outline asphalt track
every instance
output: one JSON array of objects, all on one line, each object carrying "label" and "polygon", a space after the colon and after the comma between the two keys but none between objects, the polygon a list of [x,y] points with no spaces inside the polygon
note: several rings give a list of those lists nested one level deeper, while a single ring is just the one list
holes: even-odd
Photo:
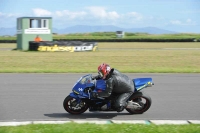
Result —
[{"label": "asphalt track", "polygon": [[0,122],[9,121],[30,121],[53,120],[60,121],[73,120],[200,120],[200,74],[127,74],[130,78],[148,77],[152,77],[155,84],[154,86],[143,90],[150,95],[152,99],[152,105],[150,109],[143,114],[137,115],[130,115],[128,112],[124,111],[120,113],[114,112],[90,112],[88,111],[81,115],[71,115],[65,112],[62,104],[65,97],[71,92],[71,88],[80,76],[85,74],[5,74],[1,73],[0,76]]}]

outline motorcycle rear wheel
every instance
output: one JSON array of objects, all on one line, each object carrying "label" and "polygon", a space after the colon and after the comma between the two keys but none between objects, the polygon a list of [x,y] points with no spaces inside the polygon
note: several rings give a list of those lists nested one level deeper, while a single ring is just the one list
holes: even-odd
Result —
[{"label": "motorcycle rear wheel", "polygon": [[78,115],[76,114],[81,114],[85,112],[88,108],[88,107],[87,103],[86,103],[82,101],[78,103],[77,100],[69,95],[64,99],[63,106],[64,108],[68,113]]},{"label": "motorcycle rear wheel", "polygon": [[151,96],[149,96],[143,92],[137,92],[133,94],[129,99],[129,101],[131,101],[136,102],[142,106],[142,108],[138,109],[132,109],[126,108],[127,111],[132,114],[141,114],[147,111],[150,107],[152,103],[152,101],[150,97]]}]

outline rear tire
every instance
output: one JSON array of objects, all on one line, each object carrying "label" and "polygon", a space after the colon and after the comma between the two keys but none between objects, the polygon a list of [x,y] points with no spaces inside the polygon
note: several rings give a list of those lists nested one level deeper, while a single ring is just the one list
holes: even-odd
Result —
[{"label": "rear tire", "polygon": [[[141,106],[142,104],[142,108],[136,110],[135,108],[135,110],[133,109],[126,108],[127,111],[132,114],[141,114],[147,111],[150,107],[152,103],[152,101],[150,97],[151,96],[149,96],[146,94],[142,92],[137,92],[133,94],[129,99],[129,101],[131,101],[139,103]],[[138,100],[143,100],[139,102],[138,101]]]},{"label": "rear tire", "polygon": [[77,100],[69,95],[70,96],[68,96],[64,99],[63,106],[66,111],[71,114],[81,114],[85,112],[88,108],[88,106],[85,102],[81,101],[82,102],[77,103]]}]

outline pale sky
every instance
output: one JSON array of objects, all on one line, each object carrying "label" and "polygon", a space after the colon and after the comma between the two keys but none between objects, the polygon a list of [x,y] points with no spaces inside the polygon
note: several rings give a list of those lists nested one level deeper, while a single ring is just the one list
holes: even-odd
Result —
[{"label": "pale sky", "polygon": [[3,27],[16,27],[16,18],[21,17],[53,17],[53,27],[58,29],[78,25],[88,25],[92,26],[97,25],[112,25],[124,28],[134,28],[151,27],[155,27],[178,32],[189,32],[200,33],[200,0],[104,0],[41,0],[0,0],[0,28]]}]

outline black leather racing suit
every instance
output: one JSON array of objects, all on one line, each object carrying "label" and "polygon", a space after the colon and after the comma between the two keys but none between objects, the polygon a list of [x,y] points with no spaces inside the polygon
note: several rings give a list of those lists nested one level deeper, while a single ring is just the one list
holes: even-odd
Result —
[{"label": "black leather racing suit", "polygon": [[105,80],[106,81],[106,85],[107,87],[105,91],[97,93],[98,97],[108,97],[110,96],[112,92],[120,94],[118,98],[116,100],[115,107],[118,108],[121,106],[126,107],[128,98],[132,95],[135,89],[134,88],[134,84],[132,80],[127,76],[121,73],[116,69],[111,69],[111,71],[110,73]]}]

